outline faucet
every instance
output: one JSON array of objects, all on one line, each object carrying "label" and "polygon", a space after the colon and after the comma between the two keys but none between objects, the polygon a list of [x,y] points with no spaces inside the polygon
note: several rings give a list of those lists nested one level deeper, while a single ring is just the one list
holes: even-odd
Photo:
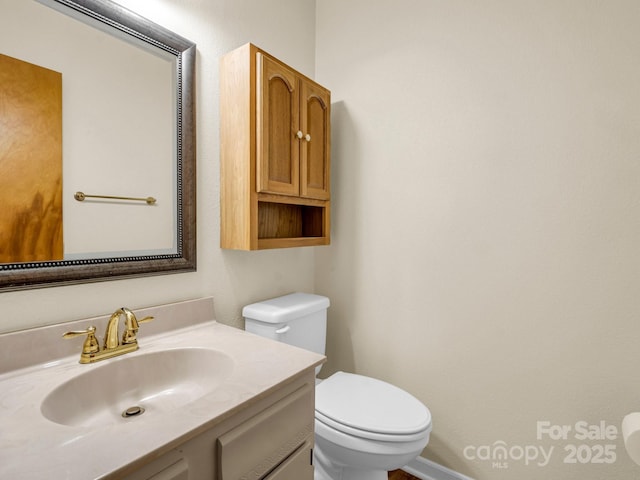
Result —
[{"label": "faucet", "polygon": [[[86,330],[66,332],[62,338],[73,338],[80,335],[87,335],[81,354],[80,363],[90,363],[135,351],[139,348],[136,336],[139,328],[139,324],[153,320],[154,317],[148,316],[138,320],[133,312],[129,309],[125,307],[121,307],[112,314],[108,322],[104,338],[104,343],[101,350],[95,336],[96,326],[90,326]],[[125,318],[125,328],[121,341],[119,337],[119,328],[120,318],[123,314]]]},{"label": "faucet", "polygon": [[[142,323],[153,320],[153,317],[144,317],[143,319],[137,320],[135,314],[129,309],[125,307],[121,307],[112,314],[108,322],[105,335],[104,344],[104,348],[105,350],[117,348],[120,345],[124,345],[137,344],[137,340],[136,335],[139,328],[139,323]],[[125,329],[121,343],[119,339],[119,322],[121,315],[125,315]]]}]

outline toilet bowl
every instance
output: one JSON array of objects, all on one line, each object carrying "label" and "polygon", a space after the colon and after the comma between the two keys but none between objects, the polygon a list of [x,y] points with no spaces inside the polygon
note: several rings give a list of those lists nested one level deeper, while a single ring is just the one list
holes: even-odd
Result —
[{"label": "toilet bowl", "polygon": [[314,460],[315,464],[315,480],[383,480],[387,478],[387,471],[402,467],[417,457],[427,444],[431,430],[431,416],[429,410],[413,396],[390,384],[368,377],[338,371],[316,387],[315,438]]},{"label": "toilet bowl", "polygon": [[[405,466],[419,455],[428,442],[431,429],[431,415],[427,407],[409,393],[395,386],[377,379],[351,373],[337,372],[316,385],[315,416],[314,480],[387,480],[387,471]],[[326,314],[330,299],[321,296],[302,293],[295,293],[244,307],[245,329],[250,332],[320,353],[325,354]]]}]

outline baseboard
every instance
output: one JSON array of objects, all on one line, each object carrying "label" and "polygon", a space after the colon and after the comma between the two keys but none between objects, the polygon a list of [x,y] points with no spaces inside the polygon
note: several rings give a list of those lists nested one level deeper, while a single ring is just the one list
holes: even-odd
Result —
[{"label": "baseboard", "polygon": [[470,477],[461,474],[429,460],[423,457],[418,457],[408,465],[401,469],[422,480],[475,480]]}]

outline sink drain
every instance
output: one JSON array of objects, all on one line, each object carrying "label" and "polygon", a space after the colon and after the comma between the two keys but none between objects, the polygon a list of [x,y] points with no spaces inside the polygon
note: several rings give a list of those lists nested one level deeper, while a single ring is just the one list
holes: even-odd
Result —
[{"label": "sink drain", "polygon": [[122,417],[126,418],[138,416],[144,413],[145,409],[139,406],[133,406],[128,408],[122,412]]}]

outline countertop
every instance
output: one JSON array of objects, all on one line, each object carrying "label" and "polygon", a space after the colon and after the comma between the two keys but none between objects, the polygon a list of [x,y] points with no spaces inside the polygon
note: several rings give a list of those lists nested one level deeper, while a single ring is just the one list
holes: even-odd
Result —
[{"label": "countertop", "polygon": [[[0,479],[108,479],[116,471],[173,443],[178,439],[182,442],[214,426],[256,401],[268,395],[293,378],[321,364],[326,359],[321,355],[263,338],[210,320],[178,329],[145,336],[142,326],[139,336],[140,350],[125,355],[87,365],[80,365],[76,354],[44,363],[14,370],[0,375]],[[212,348],[229,355],[235,363],[231,373],[215,390],[180,408],[179,412],[137,417],[135,421],[95,428],[66,426],[52,422],[42,415],[40,406],[45,397],[58,385],[74,376],[106,364],[150,352],[187,347]]]}]

